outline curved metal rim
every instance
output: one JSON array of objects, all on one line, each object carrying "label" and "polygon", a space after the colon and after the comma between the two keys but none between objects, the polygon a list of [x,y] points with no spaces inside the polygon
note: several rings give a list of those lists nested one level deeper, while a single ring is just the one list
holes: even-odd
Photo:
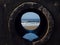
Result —
[{"label": "curved metal rim", "polygon": [[[51,32],[52,29],[53,27],[52,25],[54,25],[54,22],[51,22],[51,20],[50,19],[53,17],[51,15],[49,12],[46,8],[44,8],[42,5],[41,6],[39,6],[38,10],[42,11],[43,13],[45,15],[48,23],[48,28],[47,28],[47,31],[44,36],[42,37],[43,38],[37,41],[33,42],[33,45],[34,45],[39,42],[42,43],[45,42],[46,37],[47,38],[47,40],[49,39],[48,37],[50,37],[50,35],[47,34],[51,34],[49,32]],[[11,14],[8,22],[8,27],[10,32],[10,22],[13,19],[11,18],[19,7],[20,7],[25,5],[24,4],[31,4],[31,5],[38,4],[34,2],[25,2],[23,3],[14,9],[13,12]],[[46,14],[48,14],[46,15]],[[53,19],[52,20],[53,21]],[[50,27],[50,26],[52,26]],[[51,28],[51,30],[50,29]],[[52,23],[52,24],[51,23]],[[50,25],[51,24],[51,25]]]}]

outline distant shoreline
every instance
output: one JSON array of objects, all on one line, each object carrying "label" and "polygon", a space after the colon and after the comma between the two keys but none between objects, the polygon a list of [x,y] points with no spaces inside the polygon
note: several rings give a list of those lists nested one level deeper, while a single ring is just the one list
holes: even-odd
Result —
[{"label": "distant shoreline", "polygon": [[36,26],[40,25],[40,22],[28,22],[24,23],[20,23],[24,26]]},{"label": "distant shoreline", "polygon": [[40,22],[40,19],[23,19],[20,21],[25,22]]}]

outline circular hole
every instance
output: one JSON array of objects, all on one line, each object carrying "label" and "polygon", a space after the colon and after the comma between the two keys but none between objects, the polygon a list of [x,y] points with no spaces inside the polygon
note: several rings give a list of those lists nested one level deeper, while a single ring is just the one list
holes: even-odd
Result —
[{"label": "circular hole", "polygon": [[[21,11],[18,14],[17,13],[15,18],[15,22],[14,23],[15,25],[14,26],[15,26],[16,33],[18,34],[19,37],[22,39],[23,39],[27,41],[29,40],[29,41],[33,41],[34,42],[40,39],[45,35],[46,32],[48,27],[47,26],[48,26],[47,19],[46,19],[46,16],[42,12],[36,9],[25,9]],[[35,21],[33,21],[33,18]],[[25,19],[27,19],[27,21]],[[38,20],[36,20],[37,18]],[[25,24],[23,24],[24,22]],[[36,23],[36,25],[34,23]],[[34,26],[36,26],[35,28]],[[28,29],[27,27],[29,27]],[[31,27],[33,27],[32,29]],[[29,36],[31,37],[29,38]],[[32,23],[32,22],[34,22]],[[38,23],[38,25],[37,24]],[[31,26],[31,25],[33,25]],[[31,35],[31,34],[33,34]],[[34,35],[32,36],[32,35]],[[33,37],[34,36],[34,38]],[[32,20],[31,19],[32,19]],[[30,24],[29,23],[30,23]],[[28,25],[27,24],[28,24]],[[27,26],[27,27],[26,26]],[[27,36],[28,36],[28,37]]]},{"label": "circular hole", "polygon": [[[33,6],[33,8],[30,7],[32,6],[32,3],[28,4],[28,3],[23,3],[24,6],[22,6],[20,5],[20,6],[18,6],[18,9],[17,8],[12,12],[12,15],[11,15],[12,17],[9,18],[9,23],[8,24],[10,24],[8,25],[11,31],[11,32],[13,35],[12,35],[13,37],[15,36],[15,38],[14,39],[16,38],[17,35],[19,36],[19,38],[17,37],[18,40],[16,40],[17,42],[19,41],[19,42],[22,41],[22,43],[21,44],[23,44],[24,41],[28,42],[28,40],[31,41],[35,43],[35,40],[38,43],[40,42],[40,39],[44,39],[41,42],[42,43],[45,42],[45,40],[49,39],[50,36],[50,33],[49,32],[51,32],[51,29],[47,30],[49,26],[49,28],[52,28],[52,21],[53,21],[53,19],[51,20],[52,17],[50,16],[50,13],[48,14],[47,15],[45,13],[46,13],[45,8],[43,7],[40,8],[40,6],[43,6],[39,4],[35,5],[36,3],[35,4],[33,3],[34,6]],[[41,19],[39,22],[41,22],[36,26],[36,28],[30,28],[29,29],[25,27],[26,25],[25,26],[22,24],[22,20],[24,15],[26,15],[28,13],[29,14],[29,11],[31,15],[31,11],[33,13],[35,12],[35,14],[37,14],[38,16],[35,17],[39,17],[39,19]],[[27,30],[35,30],[31,32],[31,31],[27,31]],[[34,18],[34,16],[29,16]],[[48,31],[48,34],[47,34],[47,31]],[[50,22],[47,21],[49,20]],[[50,25],[47,24],[49,23]],[[22,39],[24,40],[22,41]],[[37,7],[39,7],[37,8]],[[38,9],[39,8],[39,10]],[[11,19],[13,19],[11,20]],[[34,25],[34,23],[33,24]],[[25,30],[25,29],[27,29]],[[18,34],[16,35],[16,34]],[[26,4],[27,4],[27,5]],[[31,4],[31,5],[30,4]],[[17,10],[16,9],[17,9]],[[41,9],[42,9],[42,10]],[[40,10],[41,10],[41,11]],[[48,12],[47,12],[48,13]],[[38,14],[39,14],[39,15]],[[46,15],[46,16],[45,15]],[[49,15],[49,16],[48,15]],[[47,17],[46,17],[47,16]],[[48,20],[47,20],[48,19]],[[25,23],[25,22],[24,22]],[[30,23],[30,22],[29,22]],[[27,23],[26,23],[27,24]],[[9,26],[10,25],[10,26]],[[24,27],[24,28],[23,28]],[[38,28],[37,28],[38,27]],[[46,35],[45,35],[46,34]],[[13,36],[14,35],[14,36]],[[16,36],[15,36],[16,35]],[[43,41],[43,42],[42,42]],[[20,43],[19,44],[20,44]]]},{"label": "circular hole", "polygon": [[23,14],[21,18],[21,23],[23,27],[27,30],[33,30],[37,29],[40,24],[40,18],[38,14],[34,12],[27,12]]}]

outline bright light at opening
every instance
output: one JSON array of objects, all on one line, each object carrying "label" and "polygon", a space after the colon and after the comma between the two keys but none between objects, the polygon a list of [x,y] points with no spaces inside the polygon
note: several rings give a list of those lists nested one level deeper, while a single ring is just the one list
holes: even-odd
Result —
[{"label": "bright light at opening", "polygon": [[27,30],[35,30],[40,24],[40,18],[38,14],[34,12],[27,12],[23,14],[21,18],[21,23],[23,27]]}]

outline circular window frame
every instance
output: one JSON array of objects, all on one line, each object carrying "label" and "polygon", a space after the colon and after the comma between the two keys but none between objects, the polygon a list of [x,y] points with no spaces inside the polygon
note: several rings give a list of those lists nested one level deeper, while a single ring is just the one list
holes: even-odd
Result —
[{"label": "circular window frame", "polygon": [[[54,25],[54,21],[51,14],[45,7],[40,4],[33,2],[25,2],[15,8],[11,14],[8,21],[8,27],[9,31],[11,31],[11,27],[9,27],[13,24],[10,23],[12,22],[14,17],[15,17],[14,14],[16,14],[17,10],[18,12],[23,6],[25,9],[24,5],[27,5],[29,9],[30,8],[34,8],[37,7],[37,9],[41,11],[46,17],[48,24],[47,32],[45,34],[40,40],[33,42],[33,45],[34,45],[40,42],[41,43],[43,43],[49,39],[51,35]],[[14,28],[14,27],[13,26],[13,28]]]}]

